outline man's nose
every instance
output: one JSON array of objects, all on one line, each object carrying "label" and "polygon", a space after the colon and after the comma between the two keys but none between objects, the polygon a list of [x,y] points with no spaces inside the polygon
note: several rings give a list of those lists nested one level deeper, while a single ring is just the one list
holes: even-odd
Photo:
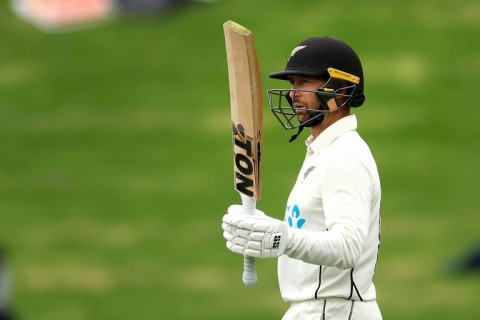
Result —
[{"label": "man's nose", "polygon": [[297,99],[299,95],[298,91],[294,90],[292,90],[289,92],[289,96],[293,101],[296,97]]}]

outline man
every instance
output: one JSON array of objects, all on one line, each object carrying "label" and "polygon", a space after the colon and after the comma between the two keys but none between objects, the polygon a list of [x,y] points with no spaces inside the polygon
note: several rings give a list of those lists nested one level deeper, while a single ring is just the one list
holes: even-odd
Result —
[{"label": "man", "polygon": [[373,279],[377,262],[380,239],[380,182],[376,164],[368,146],[356,131],[357,123],[355,115],[350,114],[350,109],[360,107],[365,100],[363,71],[361,63],[355,51],[342,41],[329,37],[314,37],[304,41],[294,48],[284,70],[270,74],[271,78],[290,81],[291,89],[268,90],[270,109],[286,129],[299,129],[290,141],[295,139],[305,127],[310,129],[311,134],[306,141],[307,149],[305,160],[287,202],[284,221],[274,219],[257,210],[255,216],[242,215],[241,206],[232,205],[223,219],[224,236],[231,251],[259,258],[278,257],[278,275],[282,298],[292,304],[282,319],[381,319]]}]

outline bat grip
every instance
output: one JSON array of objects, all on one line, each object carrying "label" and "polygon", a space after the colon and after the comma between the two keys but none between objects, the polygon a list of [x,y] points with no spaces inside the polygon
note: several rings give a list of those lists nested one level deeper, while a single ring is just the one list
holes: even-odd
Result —
[{"label": "bat grip", "polygon": [[[244,285],[249,286],[256,284],[257,280],[257,275],[255,269],[255,258],[247,256],[244,256],[244,269],[243,273],[242,278]],[[255,209],[256,203],[255,199],[253,199],[243,194],[240,194],[242,199],[243,212],[244,214],[255,215]]]}]

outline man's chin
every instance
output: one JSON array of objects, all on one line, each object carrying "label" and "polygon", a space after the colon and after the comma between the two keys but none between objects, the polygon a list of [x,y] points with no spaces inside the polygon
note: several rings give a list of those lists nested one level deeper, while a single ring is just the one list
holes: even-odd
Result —
[{"label": "man's chin", "polygon": [[306,115],[297,116],[297,120],[299,121],[300,125],[302,125],[306,127],[310,127],[315,126],[322,122],[325,114],[317,114],[314,116],[311,115],[313,114],[304,114]]},{"label": "man's chin", "polygon": [[303,123],[309,121],[311,117],[310,113],[303,113],[301,114],[297,114],[297,120],[300,122],[298,123]]}]

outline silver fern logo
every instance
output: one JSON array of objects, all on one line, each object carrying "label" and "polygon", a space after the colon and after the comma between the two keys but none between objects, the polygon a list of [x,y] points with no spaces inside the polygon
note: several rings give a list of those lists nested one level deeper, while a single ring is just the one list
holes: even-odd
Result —
[{"label": "silver fern logo", "polygon": [[299,46],[295,47],[292,51],[289,59],[294,56],[297,52],[305,48],[307,46]]},{"label": "silver fern logo", "polygon": [[310,173],[315,169],[315,166],[311,166],[313,167],[308,168],[305,172],[303,176],[304,181]]}]

